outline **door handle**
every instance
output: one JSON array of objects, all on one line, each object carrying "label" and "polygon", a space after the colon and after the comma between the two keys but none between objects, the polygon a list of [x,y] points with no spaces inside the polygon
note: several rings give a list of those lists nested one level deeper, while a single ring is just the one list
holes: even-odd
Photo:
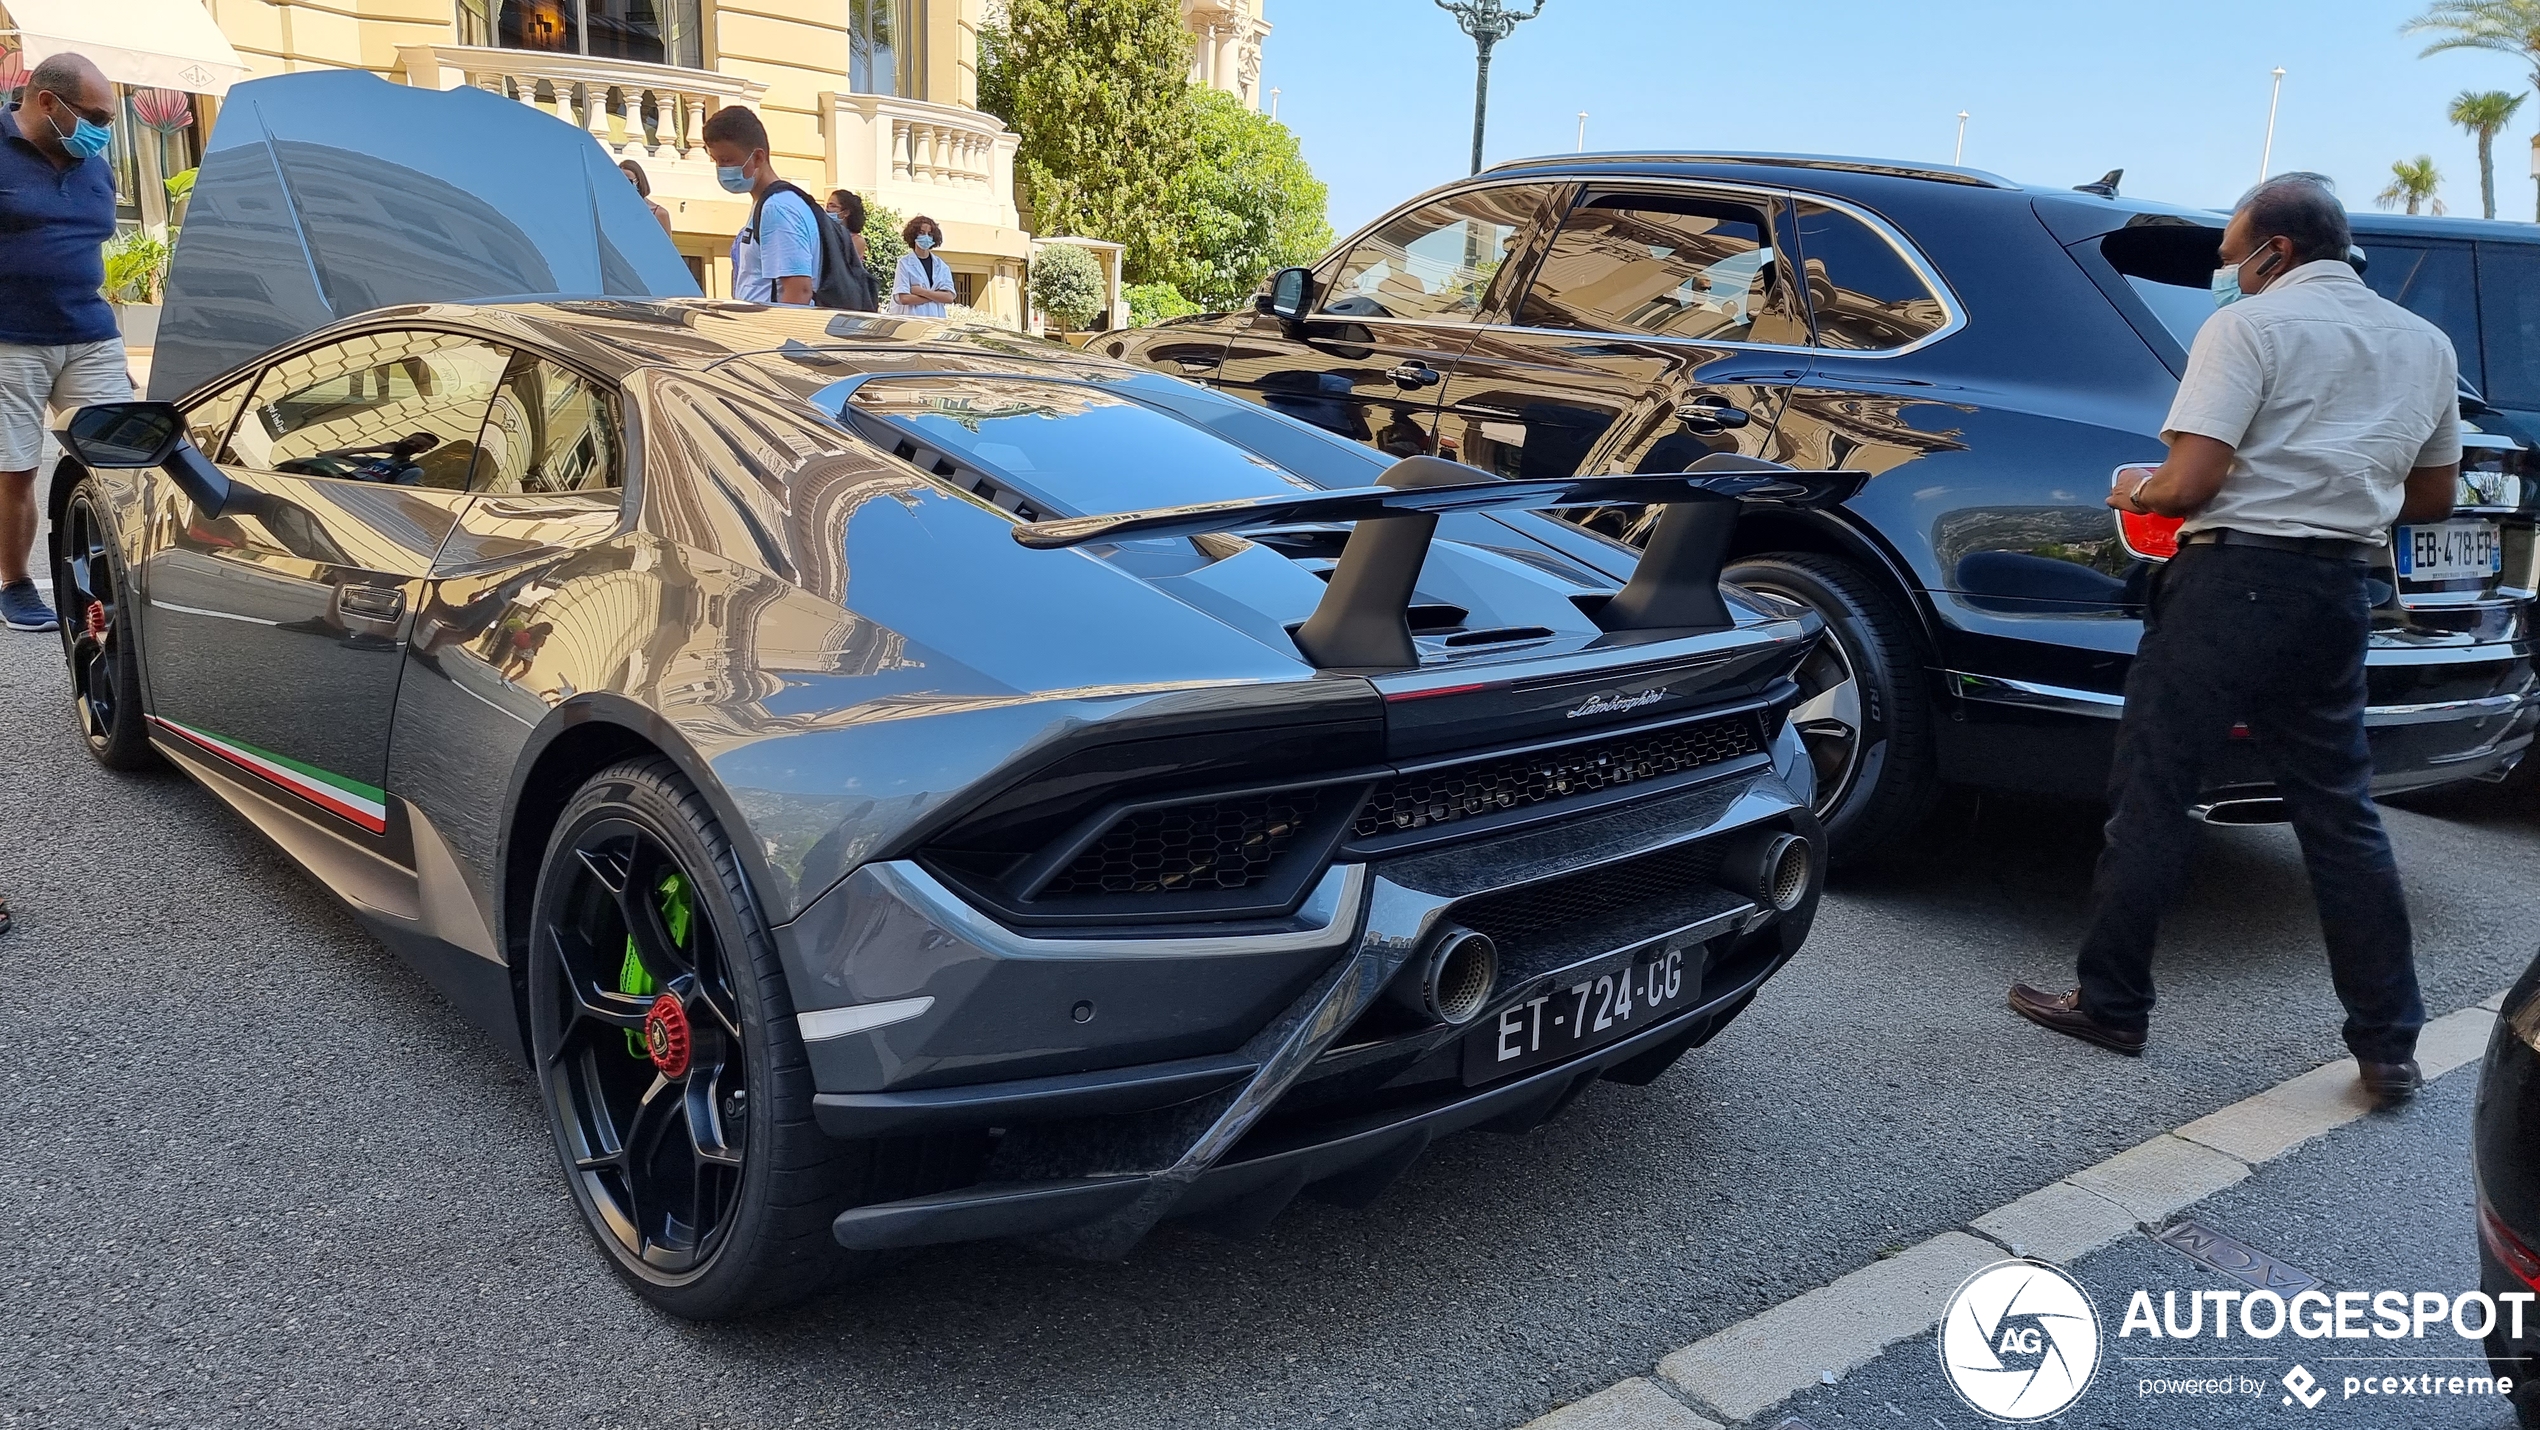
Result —
[{"label": "door handle", "polygon": [[1725,398],[1715,395],[1704,395],[1677,407],[1675,413],[1677,420],[1694,433],[1709,435],[1746,427],[1752,419],[1747,411],[1733,406]]},{"label": "door handle", "polygon": [[1407,390],[1416,390],[1436,385],[1442,380],[1441,375],[1417,359],[1402,362],[1389,370],[1388,375],[1396,385]]},{"label": "door handle", "polygon": [[337,604],[339,610],[346,618],[383,623],[395,623],[403,613],[405,597],[402,589],[364,586],[340,587]]}]

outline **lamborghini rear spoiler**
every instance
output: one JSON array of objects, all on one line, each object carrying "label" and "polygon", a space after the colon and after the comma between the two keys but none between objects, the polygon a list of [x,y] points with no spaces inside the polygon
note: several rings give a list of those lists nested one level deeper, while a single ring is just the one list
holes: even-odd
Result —
[{"label": "lamborghini rear spoiler", "polygon": [[1734,623],[1718,593],[1718,579],[1742,501],[1816,509],[1838,505],[1857,491],[1868,474],[1854,471],[1805,471],[1733,454],[1713,454],[1681,473],[1509,481],[1458,463],[1425,456],[1406,457],[1381,475],[1378,486],[1025,523],[1014,528],[1014,540],[1032,549],[1056,549],[1096,542],[1256,532],[1310,523],[1356,523],[1316,611],[1293,635],[1301,653],[1322,669],[1402,668],[1419,664],[1405,614],[1441,513],[1652,503],[1666,508],[1631,579],[1595,616],[1604,630],[1723,629]]}]

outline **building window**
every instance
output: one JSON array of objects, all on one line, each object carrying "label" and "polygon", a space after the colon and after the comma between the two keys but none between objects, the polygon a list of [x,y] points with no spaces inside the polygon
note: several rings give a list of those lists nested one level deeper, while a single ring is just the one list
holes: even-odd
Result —
[{"label": "building window", "polygon": [[850,45],[849,88],[855,92],[925,99],[924,69],[925,0],[847,0]]},{"label": "building window", "polygon": [[458,0],[461,43],[523,50],[581,54],[697,68],[703,66],[701,0]]}]

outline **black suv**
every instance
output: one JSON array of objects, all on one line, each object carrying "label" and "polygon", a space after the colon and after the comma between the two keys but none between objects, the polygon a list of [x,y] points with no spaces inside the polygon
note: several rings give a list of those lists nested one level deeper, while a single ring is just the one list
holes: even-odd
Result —
[{"label": "black suv", "polygon": [[2540,224],[2392,214],[2356,214],[2351,218],[2356,242],[2369,259],[2364,278],[2375,290],[2437,324],[2454,342],[2464,383],[2475,394],[2470,409],[2482,427],[2511,434],[2531,446],[2540,447]]},{"label": "black suv", "polygon": [[[1976,170],[1789,155],[1588,156],[1508,163],[1418,197],[1343,243],[1314,267],[1277,273],[1251,312],[1200,316],[1098,339],[1098,349],[1218,386],[1395,454],[1433,452],[1517,478],[1676,470],[1712,451],[1874,474],[1856,498],[1833,513],[1748,512],[1736,536],[1734,582],[1817,610],[1835,635],[1806,670],[1798,724],[1819,767],[1818,805],[1839,854],[1862,854],[1907,832],[1946,783],[2097,797],[2103,788],[2149,564],[2167,554],[2175,523],[2122,525],[2102,501],[2117,471],[2162,458],[2158,432],[2209,298],[2223,216],[2083,191],[2026,187]],[[2368,720],[2384,793],[2503,774],[2540,724],[2525,613],[2540,572],[2532,535],[2540,478],[2519,446],[2493,438],[2472,453],[2462,495],[2469,540],[2394,543],[2374,628]],[[2281,816],[2259,751],[2244,744],[2216,766],[2200,813],[2242,823]],[[1642,512],[1580,513],[1575,556],[1612,572],[1630,565]]]}]

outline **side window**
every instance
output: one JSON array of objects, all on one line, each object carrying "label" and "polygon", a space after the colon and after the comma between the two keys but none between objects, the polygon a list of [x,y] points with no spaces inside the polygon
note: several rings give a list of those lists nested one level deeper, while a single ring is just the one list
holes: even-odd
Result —
[{"label": "side window", "polygon": [[1886,238],[1850,215],[1832,207],[1803,200],[1798,203],[1798,225],[1804,282],[1820,347],[1874,351],[1902,347],[1939,330],[1946,323],[1946,309],[1940,298]]},{"label": "side window", "polygon": [[2528,410],[2540,407],[2540,245],[2482,242],[2478,247],[2485,355],[2483,396],[2497,406]]},{"label": "side window", "polygon": [[525,354],[517,356],[495,397],[481,438],[472,485],[475,491],[502,494],[590,493],[612,491],[621,487],[615,402],[599,385],[571,370]]},{"label": "side window", "polygon": [[1766,214],[1753,206],[1678,194],[1612,194],[1595,196],[1572,211],[1553,240],[1527,292],[1518,321],[1525,326],[1636,333],[1668,337],[1806,345],[1805,327],[1796,317]]},{"label": "side window", "polygon": [[1502,268],[1548,195],[1543,185],[1499,185],[1453,196],[1422,207],[1391,222],[1350,251],[1333,281],[1321,312],[1338,317],[1385,317],[1461,323],[1477,321],[1480,314],[1495,306]]},{"label": "side window", "polygon": [[448,333],[391,331],[357,336],[276,362],[264,372],[243,418],[235,425],[221,460],[258,470],[296,475],[465,490],[489,406],[510,357],[507,351],[476,339]]},{"label": "side window", "polygon": [[209,395],[187,410],[185,417],[189,438],[199,450],[208,456],[220,453],[236,418],[254,385],[255,377],[252,373]]},{"label": "side window", "polygon": [[2416,244],[2369,237],[2363,240],[2367,259],[2365,282],[2377,293],[2435,324],[2451,339],[2458,355],[2460,375],[2485,394],[2486,385],[2480,359],[2480,336],[2477,310],[2478,286],[2470,245],[2463,243]]}]

